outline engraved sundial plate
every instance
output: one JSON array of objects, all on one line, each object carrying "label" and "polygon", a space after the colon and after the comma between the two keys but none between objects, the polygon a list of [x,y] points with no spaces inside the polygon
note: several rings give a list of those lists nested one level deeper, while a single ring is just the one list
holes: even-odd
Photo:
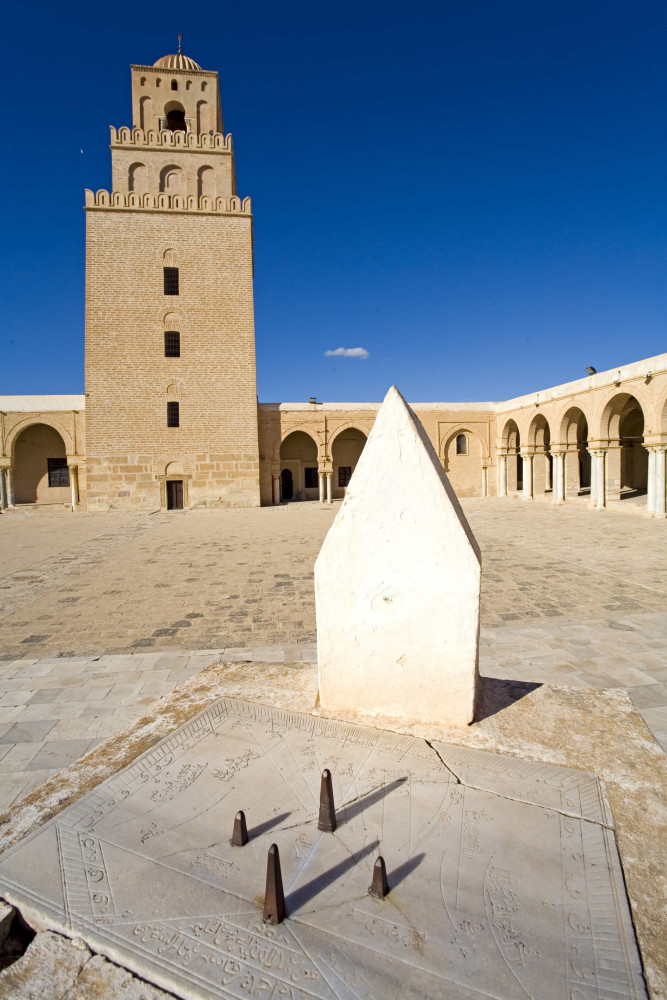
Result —
[{"label": "engraved sundial plate", "polygon": [[[50,927],[83,937],[93,948],[159,985],[183,996],[274,1000],[416,998],[524,1000],[641,1000],[646,994],[610,818],[597,779],[585,773],[442,744],[434,749],[422,740],[223,698],[0,858],[0,893],[17,905],[35,908]],[[273,841],[279,845],[288,919],[276,928],[261,922],[267,851]],[[325,766],[332,771],[338,824],[334,834],[317,832],[320,777]],[[367,895],[377,854],[385,856],[390,893],[383,901]],[[242,848],[230,846],[235,813],[244,808],[251,841]]]}]

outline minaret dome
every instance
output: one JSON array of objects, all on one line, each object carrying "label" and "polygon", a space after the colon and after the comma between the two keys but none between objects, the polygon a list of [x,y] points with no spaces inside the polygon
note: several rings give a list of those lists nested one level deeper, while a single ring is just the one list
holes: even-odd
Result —
[{"label": "minaret dome", "polygon": [[179,53],[166,55],[158,59],[152,66],[159,68],[187,70],[201,70],[201,66],[192,59],[180,52]]}]

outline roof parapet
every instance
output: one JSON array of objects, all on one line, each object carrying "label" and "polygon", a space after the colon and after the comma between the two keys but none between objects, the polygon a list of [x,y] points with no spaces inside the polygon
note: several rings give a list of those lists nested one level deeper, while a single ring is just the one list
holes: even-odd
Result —
[{"label": "roof parapet", "polygon": [[251,197],[241,199],[235,196],[230,198],[205,196],[198,198],[194,196],[170,195],[163,192],[157,195],[147,194],[112,192],[102,189],[95,192],[85,189],[85,209],[115,209],[157,211],[171,210],[175,211],[223,214],[235,214],[251,215]]},{"label": "roof parapet", "polygon": [[111,147],[152,148],[174,147],[186,149],[206,150],[212,152],[233,153],[232,134],[212,133],[203,133],[150,129],[146,131],[138,127],[134,128],[124,126],[117,129],[110,125],[111,141]]}]

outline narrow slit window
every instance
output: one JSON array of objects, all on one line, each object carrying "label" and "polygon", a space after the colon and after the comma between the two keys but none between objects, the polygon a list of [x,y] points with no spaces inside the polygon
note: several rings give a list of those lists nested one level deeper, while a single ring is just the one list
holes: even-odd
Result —
[{"label": "narrow slit window", "polygon": [[167,401],[167,427],[179,427],[180,423],[179,402],[177,401]]},{"label": "narrow slit window", "polygon": [[338,483],[339,487],[347,487],[350,481],[352,473],[352,467],[345,467],[341,466],[338,470]]},{"label": "narrow slit window", "polygon": [[467,438],[465,434],[458,434],[456,440],[456,455],[468,455],[468,442]]},{"label": "narrow slit window", "polygon": [[180,357],[180,332],[171,330],[164,333],[164,351],[165,357]]},{"label": "narrow slit window", "polygon": [[70,485],[69,474],[66,457],[61,458],[51,458],[47,459],[48,476],[48,487],[67,487]]},{"label": "narrow slit window", "polygon": [[164,267],[164,295],[179,295],[179,267]]}]

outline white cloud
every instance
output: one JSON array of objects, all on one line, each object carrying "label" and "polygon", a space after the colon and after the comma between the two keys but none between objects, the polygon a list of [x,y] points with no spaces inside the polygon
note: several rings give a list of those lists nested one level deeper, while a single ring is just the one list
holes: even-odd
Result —
[{"label": "white cloud", "polygon": [[369,353],[366,349],[361,347],[347,348],[340,347],[333,350],[328,350],[324,352],[324,356],[329,357],[341,357],[360,358],[365,359],[369,357]]}]

